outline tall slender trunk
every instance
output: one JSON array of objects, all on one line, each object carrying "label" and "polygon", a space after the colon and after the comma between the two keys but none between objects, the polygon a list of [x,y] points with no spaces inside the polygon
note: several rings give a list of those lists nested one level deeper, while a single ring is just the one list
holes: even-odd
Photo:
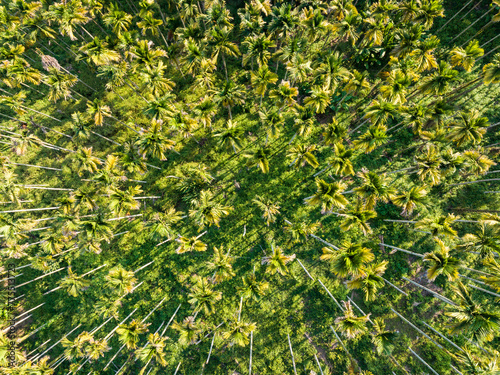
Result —
[{"label": "tall slender trunk", "polygon": [[386,283],[396,289],[397,291],[406,296],[408,296],[408,294],[402,290],[386,279],[381,276],[381,277],[384,281]]},{"label": "tall slender trunk", "polygon": [[294,370],[294,374],[297,375],[296,365],[291,343],[290,336],[291,335],[287,334],[289,347],[292,359],[293,368]]},{"label": "tall slender trunk", "polygon": [[451,300],[428,288],[425,287],[405,277],[403,277],[401,278],[407,281],[408,281],[418,287],[432,294],[437,298],[441,300],[446,303],[450,304],[454,306],[456,306],[458,305]]},{"label": "tall slender trunk", "polygon": [[89,131],[93,134],[114,144],[120,146],[121,146],[121,144],[110,139],[100,134],[93,131]]},{"label": "tall slender trunk", "polygon": [[409,351],[418,359],[428,368],[429,368],[434,375],[440,375],[435,370],[416,353],[410,348],[409,347]]},{"label": "tall slender trunk", "polygon": [[403,249],[389,245],[385,244],[386,243],[382,244],[382,242],[380,245],[391,248],[395,250],[407,253],[411,255],[416,256],[422,258],[423,258],[423,255],[418,253],[413,252],[408,250]]},{"label": "tall slender trunk", "polygon": [[367,122],[371,119],[369,118],[368,118],[359,125],[355,128],[349,131],[348,133],[351,134],[355,132],[357,130]]},{"label": "tall slender trunk", "polygon": [[412,323],[402,315],[392,308],[391,307],[392,312],[393,312],[397,315],[405,322],[417,331],[417,332],[425,337],[439,348],[442,349],[444,349],[440,344],[435,341],[429,336],[420,329],[415,325]]},{"label": "tall slender trunk", "polygon": [[222,59],[223,63],[224,69],[226,80],[228,83],[229,81],[228,76],[226,63],[224,54],[221,54]]},{"label": "tall slender trunk", "polygon": [[[471,0],[468,2],[457,12],[443,25],[435,32],[435,35],[438,35],[441,30],[445,27],[469,5],[473,0]],[[475,9],[475,6],[473,6],[465,15],[465,16],[469,14],[471,11]]]},{"label": "tall slender trunk", "polygon": [[486,182],[499,181],[500,179],[500,178],[497,178],[493,179],[485,179],[473,181],[471,181],[466,182],[451,184],[447,186],[457,186],[469,184],[473,184],[482,182]]},{"label": "tall slender trunk", "polygon": [[452,43],[458,38],[465,32],[473,26],[478,22],[492,11],[495,10],[495,7],[491,7],[491,9],[490,10],[486,12],[480,17],[470,25],[461,32],[450,41],[450,45]]}]

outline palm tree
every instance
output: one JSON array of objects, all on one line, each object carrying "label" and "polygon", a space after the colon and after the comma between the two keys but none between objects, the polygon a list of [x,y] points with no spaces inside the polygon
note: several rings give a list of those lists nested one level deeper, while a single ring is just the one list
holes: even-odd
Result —
[{"label": "palm tree", "polygon": [[472,142],[473,144],[480,143],[484,134],[486,133],[489,124],[487,117],[479,117],[480,115],[478,111],[473,109],[468,112],[460,112],[458,122],[451,122],[451,128],[448,134],[448,138],[456,143],[459,147],[468,142]]},{"label": "palm tree", "polygon": [[75,191],[71,193],[71,199],[73,202],[73,208],[75,212],[81,211],[82,208],[86,208],[88,210],[94,210],[98,208],[96,201],[96,190],[88,186],[82,186]]},{"label": "palm tree", "polygon": [[330,262],[332,270],[335,274],[341,277],[346,277],[349,275],[356,277],[366,275],[364,266],[374,260],[374,256],[370,249],[364,247],[359,243],[352,243],[348,241],[343,241],[341,247],[337,250],[327,247],[322,248],[323,252],[319,259]]},{"label": "palm tree", "polygon": [[175,98],[171,93],[167,93],[159,98],[155,98],[154,100],[148,102],[147,107],[143,111],[143,113],[154,119],[158,120],[162,120],[164,121],[174,116],[176,109],[171,100]]},{"label": "palm tree", "polygon": [[358,72],[358,71],[354,69],[349,77],[349,79],[345,87],[344,86],[344,90],[348,94],[357,96],[365,94],[370,88],[370,84],[368,74],[366,71],[362,72]]},{"label": "palm tree", "polygon": [[427,272],[427,277],[430,281],[434,281],[437,276],[441,275],[446,276],[449,281],[456,280],[459,276],[458,270],[460,266],[460,260],[451,256],[450,255],[450,248],[445,245],[443,241],[436,237],[436,239],[439,249],[429,253],[424,254],[423,258],[424,262],[429,262],[431,266],[430,267]]},{"label": "palm tree", "polygon": [[500,53],[496,53],[492,59],[492,62],[489,63],[483,66],[483,80],[485,85],[489,85],[491,83],[496,83],[500,82]]},{"label": "palm tree", "polygon": [[242,287],[238,287],[238,291],[244,299],[251,299],[255,301],[259,301],[261,296],[264,296],[269,288],[269,283],[265,281],[257,281],[255,273],[251,273],[242,277],[243,285]]},{"label": "palm tree", "polygon": [[486,155],[481,152],[483,150],[480,148],[473,150],[468,150],[463,152],[464,166],[468,168],[469,172],[476,176],[483,175],[487,173],[491,166],[495,165],[497,164]]},{"label": "palm tree", "polygon": [[263,257],[261,263],[267,265],[266,271],[272,275],[276,274],[276,272],[282,275],[286,275],[289,271],[286,265],[290,262],[294,260],[296,256],[293,254],[288,256],[284,255],[283,250],[279,247],[272,246],[273,252],[271,256]]},{"label": "palm tree", "polygon": [[365,301],[373,301],[377,298],[377,294],[378,290],[384,286],[385,282],[382,276],[385,272],[388,263],[387,261],[383,261],[378,263],[371,263],[364,266],[363,274],[362,272],[357,276],[353,277],[351,280],[347,281],[347,286],[352,289],[362,289],[364,294]]},{"label": "palm tree", "polygon": [[461,240],[461,244],[457,247],[461,250],[472,251],[478,252],[481,258],[486,260],[493,257],[495,253],[500,253],[500,242],[499,238],[500,230],[495,226],[484,221],[480,221],[475,233],[468,233],[463,236]]},{"label": "palm tree", "polygon": [[184,319],[182,323],[173,322],[172,328],[178,331],[180,335],[179,340],[179,344],[183,346],[188,346],[186,345],[194,344],[198,339],[201,330],[199,326],[195,322],[194,316],[189,316]]},{"label": "palm tree", "polygon": [[471,296],[469,292],[461,282],[457,280],[457,284],[451,286],[452,290],[459,300],[458,306],[449,306],[444,314],[453,318],[457,321],[450,325],[450,334],[460,333],[464,333],[474,341],[480,343],[484,341],[491,341],[495,336],[500,328],[500,313],[488,310],[481,304],[475,301]]},{"label": "palm tree", "polygon": [[39,85],[42,80],[42,75],[40,71],[19,60],[7,66],[5,77],[3,81],[6,85],[12,88],[17,87],[23,86],[28,87],[27,82],[35,85]]},{"label": "palm tree", "polygon": [[87,113],[92,116],[93,114],[94,118],[94,121],[96,126],[103,126],[104,117],[111,117],[111,112],[110,107],[102,103],[102,101],[98,99],[93,99],[95,100],[91,102],[87,102]]},{"label": "palm tree", "polygon": [[356,227],[360,228],[365,236],[372,232],[371,228],[367,220],[377,217],[377,213],[372,210],[368,210],[363,207],[359,199],[354,210],[348,211],[340,216],[344,217],[340,225],[340,228],[345,231],[349,231],[351,228]]},{"label": "palm tree", "polygon": [[91,173],[94,173],[98,171],[98,165],[102,164],[101,160],[95,156],[92,155],[92,147],[87,148],[83,147],[78,149],[78,151],[74,155],[75,162],[77,163],[77,172],[79,176],[83,175],[82,171],[87,171]]},{"label": "palm tree", "polygon": [[[115,153],[119,160],[122,167],[130,173],[137,173],[142,174],[146,173],[148,166],[140,155],[135,143],[133,140],[129,140],[122,145],[122,150]],[[161,168],[149,165],[151,168],[161,169]]]},{"label": "palm tree", "polygon": [[68,276],[64,277],[59,283],[60,287],[66,290],[68,294],[74,297],[77,297],[83,289],[87,288],[90,284],[89,280],[85,280],[81,277],[72,272],[71,265],[68,269]]},{"label": "palm tree", "polygon": [[353,9],[346,13],[344,18],[339,22],[332,24],[331,29],[336,35],[340,37],[340,41],[350,42],[353,47],[359,37],[358,31],[358,27],[362,20],[362,18],[354,7]]},{"label": "palm tree", "polygon": [[450,53],[451,57],[450,59],[452,66],[460,66],[464,68],[466,72],[470,72],[476,61],[480,57],[484,55],[484,49],[480,48],[478,40],[474,40],[469,43],[465,49],[461,47],[456,47],[452,49]]},{"label": "palm tree", "polygon": [[94,37],[81,25],[85,23],[91,18],[86,15],[87,11],[79,0],[67,3],[59,3],[50,5],[47,15],[50,19],[58,23],[61,34],[69,37],[73,41],[78,39],[75,37],[76,27],[79,26],[92,38]]},{"label": "palm tree", "polygon": [[457,353],[457,358],[464,372],[472,374],[483,374],[487,375],[494,374],[500,370],[498,363],[498,352],[495,353],[495,358],[492,360],[490,356],[484,357],[474,354],[470,349],[464,348],[462,351]]},{"label": "palm tree", "polygon": [[247,48],[247,52],[243,55],[242,64],[246,65],[250,59],[251,60],[252,70],[253,72],[253,63],[256,58],[259,67],[266,66],[269,58],[271,54],[269,49],[277,46],[274,43],[271,39],[271,35],[267,36],[263,34],[259,34],[257,35],[251,35],[245,38],[245,40],[241,43]]},{"label": "palm tree", "polygon": [[297,135],[304,137],[306,137],[312,132],[315,127],[317,123],[314,110],[310,108],[303,107],[297,106],[291,110],[294,116],[294,127],[296,131],[294,135],[290,141],[289,144],[294,140]]},{"label": "palm tree", "polygon": [[263,173],[269,173],[269,161],[268,159],[272,151],[267,147],[261,147],[255,150],[244,154],[244,157],[248,158],[247,165],[248,167],[252,167],[256,165],[260,168]]},{"label": "palm tree", "polygon": [[210,61],[214,64],[213,60],[207,60],[205,49],[205,45],[201,42],[197,42],[192,38],[190,37],[184,40],[185,53],[182,59],[183,66],[186,68],[187,73],[195,75],[199,73],[203,65],[206,61]]},{"label": "palm tree", "polygon": [[343,208],[349,203],[347,199],[342,195],[346,188],[346,184],[337,181],[332,183],[329,183],[320,178],[316,177],[315,181],[317,188],[317,192],[312,196],[304,199],[308,205],[312,205],[321,204],[322,209],[321,211],[323,214],[332,211],[334,207],[337,208]]},{"label": "palm tree", "polygon": [[140,208],[140,204],[138,200],[134,199],[134,197],[141,193],[142,189],[138,186],[130,186],[124,191],[116,187],[110,186],[107,191],[109,198],[109,209],[118,215],[129,212],[129,211],[138,209]]},{"label": "palm tree", "polygon": [[441,156],[438,152],[437,147],[431,144],[425,146],[423,151],[418,154],[414,157],[417,167],[417,174],[422,182],[423,181],[428,178],[430,179],[430,185],[432,186],[436,185],[440,182],[441,178],[441,173],[440,169],[442,162]]},{"label": "palm tree", "polygon": [[196,116],[201,122],[203,124],[204,128],[208,126],[212,130],[212,121],[214,117],[217,112],[217,105],[212,97],[206,96],[197,104],[194,109]]},{"label": "palm tree", "polygon": [[150,66],[157,62],[161,57],[167,56],[167,52],[160,48],[153,48],[153,44],[146,40],[138,40],[130,49],[130,57],[136,60],[132,63],[132,71],[136,71],[139,67],[144,66]]},{"label": "palm tree", "polygon": [[210,272],[214,272],[212,279],[214,283],[218,283],[230,279],[236,275],[233,270],[232,263],[234,259],[229,254],[230,250],[226,253],[224,253],[224,248],[222,245],[219,247],[214,247],[214,254],[213,261],[207,263],[207,268]]},{"label": "palm tree", "polygon": [[292,242],[295,243],[299,242],[301,238],[307,240],[307,237],[315,233],[319,229],[320,225],[319,223],[315,222],[312,223],[307,221],[301,220],[295,223],[292,223],[285,219],[286,226],[284,227],[285,231],[290,232],[292,238]]},{"label": "palm tree", "polygon": [[263,127],[267,130],[266,141],[266,146],[268,139],[269,135],[276,137],[279,133],[282,127],[285,122],[285,119],[282,113],[275,107],[267,107],[265,108],[261,108],[258,112],[259,117]]},{"label": "palm tree", "polygon": [[287,64],[287,73],[290,73],[290,77],[293,85],[296,83],[303,83],[309,80],[313,70],[312,66],[312,62],[308,59],[301,53],[297,51],[290,59]]},{"label": "palm tree", "polygon": [[338,142],[342,140],[346,139],[348,131],[346,125],[339,123],[336,118],[332,118],[332,120],[326,127],[322,135],[324,139],[325,144],[330,144]]},{"label": "palm tree", "polygon": [[244,91],[242,85],[236,84],[233,80],[228,80],[217,90],[212,90],[215,94],[215,98],[216,102],[220,103],[228,109],[230,120],[232,117],[231,108],[236,105],[244,103],[245,99]]},{"label": "palm tree", "polygon": [[197,237],[189,237],[191,238],[181,236],[175,240],[180,243],[180,245],[176,250],[176,254],[181,254],[187,252],[196,251],[200,252],[201,251],[206,251],[207,247],[207,245],[199,240],[198,241],[199,236]]},{"label": "palm tree", "polygon": [[290,35],[298,22],[298,17],[296,8],[292,9],[292,4],[281,4],[281,6],[272,8],[271,20],[268,26],[268,30],[279,40],[286,40],[286,37]]},{"label": "palm tree", "polygon": [[290,106],[296,103],[294,98],[298,95],[298,89],[295,87],[291,87],[290,82],[288,81],[282,81],[277,88],[270,91],[269,96],[271,99],[275,100],[279,107],[280,107],[279,112],[286,106]]},{"label": "palm tree", "polygon": [[398,108],[394,103],[388,101],[382,100],[374,100],[367,108],[365,115],[365,117],[370,119],[373,125],[377,126],[378,125],[384,125],[391,116],[391,119],[396,112],[397,112]]},{"label": "palm tree", "polygon": [[353,339],[367,332],[368,330],[366,323],[369,319],[369,314],[365,316],[357,317],[354,313],[350,301],[342,301],[344,308],[344,315],[339,317],[335,319],[335,323],[338,330],[344,334],[348,339]]},{"label": "palm tree", "polygon": [[187,301],[195,307],[193,311],[195,313],[203,310],[206,315],[210,314],[215,312],[215,303],[222,299],[222,292],[218,291],[214,291],[209,285],[206,279],[201,277],[197,277],[191,291],[188,296],[190,299]]},{"label": "palm tree", "polygon": [[71,115],[74,134],[72,137],[73,140],[76,136],[77,139],[88,139],[91,133],[99,137],[109,141],[111,143],[117,144],[117,143],[104,136],[101,135],[95,132],[90,129],[90,123],[84,113],[80,112],[76,112]]},{"label": "palm tree", "polygon": [[145,324],[142,322],[135,319],[128,324],[121,324],[116,330],[117,335],[118,333],[120,343],[124,345],[129,349],[136,349],[140,339],[140,335],[148,331],[146,327],[150,324]]},{"label": "palm tree", "polygon": [[257,71],[250,71],[251,82],[254,89],[257,94],[260,95],[260,105],[262,105],[262,101],[265,94],[269,85],[277,82],[278,78],[277,74],[271,72],[266,64],[262,64]]},{"label": "palm tree", "polygon": [[88,63],[92,62],[97,66],[105,65],[109,65],[115,62],[119,62],[121,58],[120,54],[112,49],[108,48],[108,43],[105,41],[97,37],[95,37],[92,41],[80,47],[79,51],[83,54],[78,58],[83,59],[85,55]]},{"label": "palm tree", "polygon": [[238,126],[237,122],[233,122],[230,118],[227,122],[227,128],[215,133],[213,137],[218,138],[218,142],[219,146],[224,147],[231,147],[235,154],[242,148],[241,140],[241,136],[243,132],[242,128]]},{"label": "palm tree", "polygon": [[230,10],[226,8],[225,2],[221,1],[212,1],[207,3],[206,10],[204,17],[206,21],[207,27],[215,25],[216,26],[231,26],[232,19]]},{"label": "palm tree", "polygon": [[[157,333],[148,335],[148,345],[142,348],[136,349],[136,357],[147,364],[153,359],[162,366],[165,367],[168,363],[165,358],[165,354],[164,351],[166,338],[161,337],[161,335]],[[143,375],[144,372],[147,366],[144,366],[139,373],[139,375]]]},{"label": "palm tree", "polygon": [[156,98],[163,95],[171,90],[176,84],[165,76],[166,67],[161,60],[155,66],[147,65],[141,73],[143,80],[143,86],[142,91],[146,90],[153,98]]},{"label": "palm tree", "polygon": [[[116,187],[120,182],[128,180],[124,173],[119,163],[119,158],[114,155],[108,155],[105,162],[103,167],[97,172],[93,175],[92,181],[96,181],[101,183],[105,186],[109,188]],[[131,200],[129,204],[132,204]],[[134,193],[137,194],[138,192]]]},{"label": "palm tree", "polygon": [[196,139],[193,134],[197,129],[199,124],[197,123],[195,119],[188,115],[188,113],[182,110],[177,110],[169,120],[168,124],[169,124],[170,128],[176,132],[184,138],[192,137],[196,141],[194,142],[200,143]]},{"label": "palm tree", "polygon": [[385,203],[389,200],[393,199],[395,190],[390,185],[388,182],[385,174],[380,174],[373,171],[369,171],[363,167],[361,171],[357,174],[363,181],[361,186],[354,189],[354,192],[364,199],[366,209],[373,210],[376,204],[379,200]]},{"label": "palm tree", "polygon": [[500,292],[500,265],[493,257],[489,257],[483,260],[483,264],[486,268],[490,274],[489,276],[481,276],[485,283]]},{"label": "palm tree", "polygon": [[64,337],[60,344],[65,348],[64,352],[65,356],[69,359],[80,358],[84,356],[84,350],[90,340],[93,340],[92,336],[87,332],[82,332],[79,336],[72,341]]},{"label": "palm tree", "polygon": [[[313,76],[318,84],[330,90],[336,89],[339,84],[350,79],[352,76],[348,69],[343,66],[343,60],[341,54],[338,52],[327,52],[325,56],[322,59],[318,66],[316,66],[313,72]],[[349,86],[353,89],[354,82]]]},{"label": "palm tree", "polygon": [[46,232],[45,232],[41,246],[46,253],[54,254],[53,255],[61,253],[61,252],[68,240],[68,239],[64,237],[58,232],[57,233],[54,229],[50,229]]},{"label": "palm tree", "polygon": [[440,235],[447,236],[453,238],[457,235],[457,231],[450,226],[459,218],[453,214],[449,214],[445,216],[443,215],[435,217],[427,218],[421,220],[415,223],[415,228],[430,231],[433,236],[436,237]]},{"label": "palm tree", "polygon": [[291,147],[287,153],[287,157],[291,157],[293,161],[291,165],[294,164],[296,168],[302,167],[307,164],[314,168],[318,168],[319,164],[316,158],[312,152],[316,150],[316,145],[305,146],[305,145],[300,144],[295,146]]},{"label": "palm tree", "polygon": [[141,21],[136,24],[141,30],[142,35],[146,35],[149,30],[154,37],[161,35],[164,42],[166,46],[169,46],[164,36],[159,30],[159,28],[164,22],[160,19],[155,19],[153,13],[150,11],[145,11],[140,14]]},{"label": "palm tree", "polygon": [[125,270],[120,264],[109,271],[105,278],[108,286],[120,296],[126,294],[131,293],[135,284],[137,280],[134,276],[134,272]]},{"label": "palm tree", "polygon": [[363,21],[369,25],[367,29],[364,33],[361,45],[368,46],[379,46],[383,43],[384,39],[384,31],[386,27],[385,17],[382,15],[375,15],[375,17],[368,17]]},{"label": "palm tree", "polygon": [[5,239],[5,244],[16,244],[20,241],[24,239],[28,238],[28,234],[23,233],[28,231],[34,227],[37,223],[30,223],[25,221],[15,220],[2,215],[0,215],[0,233]]},{"label": "palm tree", "polygon": [[362,134],[359,138],[352,142],[356,149],[362,149],[366,154],[371,152],[380,146],[385,144],[388,140],[387,130],[386,126],[380,125],[375,126],[370,126],[366,133]]},{"label": "palm tree", "polygon": [[391,355],[395,347],[394,342],[397,337],[397,333],[393,331],[386,330],[385,321],[379,317],[374,319],[373,324],[375,331],[372,335],[372,343],[374,344],[378,354],[381,355],[383,354],[389,356]]},{"label": "palm tree", "polygon": [[311,90],[311,95],[305,98],[304,101],[305,106],[313,108],[317,113],[324,113],[330,103],[331,99],[331,93],[326,87],[314,86]]},{"label": "palm tree", "polygon": [[309,7],[310,8],[304,8],[300,22],[301,26],[303,26],[306,31],[306,35],[308,40],[312,43],[317,39],[319,35],[323,34],[329,31],[331,25],[329,23],[322,14],[322,10],[319,8],[314,9]]},{"label": "palm tree", "polygon": [[222,336],[225,340],[229,340],[231,346],[233,345],[244,346],[248,345],[250,333],[256,329],[256,323],[248,323],[241,321],[233,321],[230,325],[227,331],[222,332]]},{"label": "palm tree", "polygon": [[111,3],[108,6],[108,12],[102,16],[103,21],[106,26],[111,26],[115,34],[120,37],[122,32],[127,31],[131,23],[132,19],[131,15],[123,11],[118,8],[117,4]]},{"label": "palm tree", "polygon": [[404,123],[404,127],[408,126],[412,128],[414,134],[419,134],[423,129],[424,124],[426,121],[426,117],[430,109],[425,106],[416,104],[402,108],[402,114],[404,118],[403,123]]},{"label": "palm tree", "polygon": [[18,176],[10,170],[6,170],[2,173],[0,183],[0,192],[4,198],[8,201],[14,202],[17,206],[21,206],[20,197],[24,190],[15,182],[19,181],[16,179]]},{"label": "palm tree", "polygon": [[422,2],[420,7],[418,16],[416,17],[416,21],[423,24],[426,29],[430,29],[433,24],[434,18],[439,17],[444,17],[444,11],[443,4],[438,1],[432,0],[430,1],[426,1]]},{"label": "palm tree", "polygon": [[112,348],[107,345],[107,341],[104,339],[93,339],[88,342],[87,348],[86,346],[85,351],[85,352],[87,356],[90,360],[96,360],[102,356],[104,356],[104,354]]},{"label": "palm tree", "polygon": [[435,36],[431,36],[424,40],[425,41],[418,42],[416,47],[410,54],[414,59],[418,71],[422,72],[436,68],[438,68],[438,66],[436,58],[433,54],[434,50],[439,46],[439,39]]},{"label": "palm tree", "polygon": [[451,83],[457,80],[458,72],[452,68],[448,63],[444,61],[440,61],[439,65],[437,66],[438,70],[434,72],[425,78],[419,88],[419,92],[426,94],[442,95],[447,92],[450,84]]},{"label": "palm tree", "polygon": [[392,198],[392,202],[397,206],[403,208],[403,211],[400,213],[404,216],[408,216],[411,215],[413,211],[418,205],[422,205],[426,201],[426,197],[428,193],[424,186],[420,187],[418,186],[414,186],[410,189],[402,192],[398,195],[396,195]]},{"label": "palm tree", "polygon": [[259,209],[263,211],[262,218],[266,220],[267,227],[270,223],[274,223],[276,220],[276,215],[280,213],[280,206],[271,199],[262,197],[263,196],[256,195],[252,202],[256,204]]},{"label": "palm tree", "polygon": [[239,49],[237,45],[231,41],[231,29],[226,26],[222,27],[216,26],[208,31],[209,36],[208,43],[211,48],[212,46],[212,57],[216,62],[220,56],[223,63],[226,80],[229,82],[225,57],[226,55],[234,57],[239,55],[240,53]]},{"label": "palm tree", "polygon": [[58,99],[63,98],[66,100],[70,97],[72,92],[71,87],[77,83],[77,78],[71,75],[51,67],[47,70],[49,74],[45,76],[43,81],[49,88],[49,100],[53,100],[55,103]]},{"label": "palm tree", "polygon": [[386,83],[380,87],[380,91],[383,97],[391,103],[396,105],[400,105],[406,102],[407,89],[412,83],[412,82],[418,78],[418,75],[410,71],[404,71],[400,69],[395,69],[390,71],[386,79]]},{"label": "palm tree", "polygon": [[138,138],[136,142],[140,152],[144,158],[148,155],[157,158],[161,160],[166,160],[165,152],[170,149],[174,149],[175,142],[163,135],[162,129],[163,121],[154,119],[151,121],[151,125],[148,130],[142,133]]},{"label": "palm tree", "polygon": [[151,226],[148,227],[147,234],[147,238],[155,240],[163,239],[165,236],[169,241],[173,238],[175,232],[173,226],[182,220],[181,214],[172,207],[164,210],[164,213],[156,212],[151,215]]},{"label": "palm tree", "polygon": [[201,229],[207,226],[215,225],[219,228],[219,223],[222,217],[229,215],[230,207],[213,201],[214,194],[208,190],[204,190],[200,192],[200,197],[191,201],[193,208],[189,210],[189,216],[193,218],[200,229]]},{"label": "palm tree", "polygon": [[241,8],[237,11],[240,18],[240,28],[243,34],[259,34],[265,24],[263,19],[261,15],[254,5],[258,2],[252,3],[245,3],[245,8]]}]

